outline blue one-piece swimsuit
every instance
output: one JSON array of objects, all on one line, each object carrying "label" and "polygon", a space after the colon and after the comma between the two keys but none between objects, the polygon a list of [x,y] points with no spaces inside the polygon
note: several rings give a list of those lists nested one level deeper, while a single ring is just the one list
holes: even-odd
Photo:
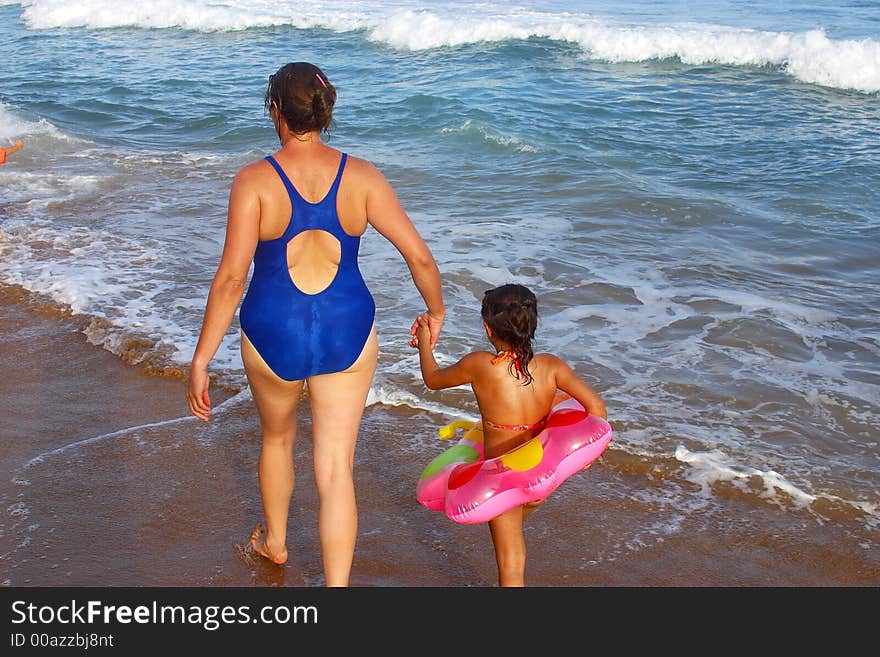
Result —
[{"label": "blue one-piece swimsuit", "polygon": [[[254,271],[239,314],[242,331],[275,374],[286,381],[300,380],[317,375],[342,371],[350,367],[359,356],[370,334],[375,314],[375,303],[358,267],[359,237],[350,236],[342,229],[336,209],[337,193],[348,155],[343,153],[336,177],[326,196],[318,203],[308,202],[299,194],[275,159],[270,156],[265,159],[276,169],[288,192],[292,208],[291,218],[283,234],[278,238],[259,242],[254,255]],[[337,238],[341,247],[341,258],[335,277],[326,288],[315,294],[308,294],[296,287],[289,273],[287,259],[287,245],[294,237],[306,230],[323,230]]]}]

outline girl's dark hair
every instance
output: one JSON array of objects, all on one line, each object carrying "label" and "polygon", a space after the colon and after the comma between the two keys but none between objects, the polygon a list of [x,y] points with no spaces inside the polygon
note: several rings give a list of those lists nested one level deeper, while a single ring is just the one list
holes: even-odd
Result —
[{"label": "girl's dark hair", "polygon": [[266,109],[270,110],[273,105],[286,122],[289,129],[295,134],[304,134],[315,130],[329,134],[332,118],[332,113],[336,100],[336,89],[317,66],[304,62],[296,62],[284,65],[274,74],[270,76],[264,99]]},{"label": "girl's dark hair", "polygon": [[[518,284],[507,284],[486,291],[482,300],[481,315],[483,320],[497,337],[507,343],[517,356],[524,380],[524,385],[531,383],[533,379],[527,367],[534,356],[531,343],[536,331],[538,320],[536,296],[526,287]],[[516,376],[515,362],[511,362],[509,366],[511,374]]]}]

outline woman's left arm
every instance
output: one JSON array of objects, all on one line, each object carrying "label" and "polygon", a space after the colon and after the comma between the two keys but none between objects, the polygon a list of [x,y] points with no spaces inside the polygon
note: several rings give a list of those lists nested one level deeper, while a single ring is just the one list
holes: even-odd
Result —
[{"label": "woman's left arm", "polygon": [[[440,272],[432,253],[401,205],[392,187],[383,174],[370,163],[366,163],[364,170],[368,183],[366,210],[368,222],[397,248],[403,257],[410,271],[413,282],[426,304],[427,311],[419,315],[428,321],[431,334],[430,339],[432,347],[436,345],[445,316]],[[411,336],[415,337],[417,325],[415,321],[411,328]],[[410,342],[415,347],[415,339]]]},{"label": "woman's left arm", "polygon": [[208,390],[209,379],[207,369],[230,325],[243,295],[248,273],[259,238],[260,204],[254,165],[241,169],[235,178],[230,191],[225,242],[220,262],[209,291],[202,327],[192,361],[187,391],[187,397],[191,412],[205,421],[211,412]]}]

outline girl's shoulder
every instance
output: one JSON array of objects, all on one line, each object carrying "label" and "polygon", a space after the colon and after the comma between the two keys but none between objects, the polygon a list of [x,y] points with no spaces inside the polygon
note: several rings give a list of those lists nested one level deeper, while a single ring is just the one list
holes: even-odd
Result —
[{"label": "girl's shoulder", "polygon": [[460,363],[473,371],[491,367],[492,361],[496,354],[487,351],[480,350],[470,352],[460,359]]},{"label": "girl's shoulder", "polygon": [[533,356],[533,362],[540,367],[553,371],[562,368],[568,367],[566,363],[556,355],[549,353],[538,353]]},{"label": "girl's shoulder", "polygon": [[497,355],[491,352],[482,350],[476,350],[478,351],[473,351],[467,354],[462,360],[467,360],[472,363],[479,364],[484,362],[487,364],[491,364],[491,360]]}]

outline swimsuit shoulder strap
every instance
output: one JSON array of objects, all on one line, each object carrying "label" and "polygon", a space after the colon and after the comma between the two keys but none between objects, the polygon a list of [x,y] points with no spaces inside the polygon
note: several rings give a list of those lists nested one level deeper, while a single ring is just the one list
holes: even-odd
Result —
[{"label": "swimsuit shoulder strap", "polygon": [[291,198],[298,197],[300,196],[279,164],[272,155],[265,156],[265,160],[269,162],[278,174],[285,186]]},{"label": "swimsuit shoulder strap", "polygon": [[338,170],[330,189],[325,197],[325,200],[332,198],[335,205],[335,200],[343,173],[348,157],[347,153],[342,153],[342,154]]},{"label": "swimsuit shoulder strap", "polygon": [[310,205],[320,205],[329,199],[333,199],[334,205],[339,186],[348,157],[347,153],[342,153],[342,155],[337,173],[331,186],[324,198],[316,204],[306,201],[299,193],[275,158],[271,155],[264,157],[272,166],[276,171],[284,184],[288,192],[291,197],[302,201]]}]

